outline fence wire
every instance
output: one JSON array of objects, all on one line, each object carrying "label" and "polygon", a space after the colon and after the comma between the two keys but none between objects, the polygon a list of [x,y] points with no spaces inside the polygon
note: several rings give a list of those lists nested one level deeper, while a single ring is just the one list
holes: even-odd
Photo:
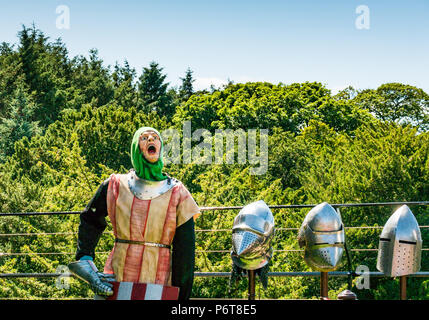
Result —
[{"label": "fence wire", "polygon": [[[429,201],[413,201],[411,202],[392,202],[370,203],[361,203],[331,204],[334,208],[359,207],[385,206],[414,205],[429,205]],[[58,236],[76,236],[78,232],[53,232],[47,233],[39,232],[29,233],[6,233],[0,234],[0,238],[15,237],[35,237]],[[66,276],[68,274],[46,273],[4,273],[0,275],[0,279],[16,278],[44,278]],[[56,212],[34,212],[0,213],[0,218],[3,216],[16,216],[21,217],[47,215],[72,215],[81,214],[83,211],[58,211]],[[42,256],[53,255],[75,255],[76,252],[0,252],[0,257],[12,257],[38,255]],[[274,277],[315,277],[320,276],[320,272],[269,272],[267,276]],[[269,209],[289,209],[312,208],[317,204],[309,204],[307,205],[270,205]],[[195,272],[195,276],[200,277],[229,277],[231,272]],[[200,208],[202,213],[209,211],[215,212],[219,210],[238,210],[243,208],[243,206],[231,206],[227,207],[204,207]],[[215,253],[230,254],[232,248],[210,250],[212,249],[196,250],[196,254]],[[196,229],[195,233],[213,233],[217,232],[232,233],[232,229],[217,228],[212,229]],[[274,254],[281,253],[303,253],[304,249],[273,249]],[[382,229],[384,226],[353,226],[345,227],[346,230],[373,229]],[[377,252],[379,248],[351,248],[350,252]],[[300,228],[292,227],[278,227],[275,232],[297,232]],[[350,272],[339,272],[329,272],[329,276],[340,277],[350,276]],[[429,277],[429,272],[424,271],[408,276],[412,277]],[[385,277],[381,272],[370,272],[370,277]],[[111,251],[100,251],[95,254],[109,254]],[[104,231],[103,234],[108,234],[113,235],[113,231]],[[428,229],[429,225],[422,225],[421,229]],[[429,248],[423,248],[422,251],[429,251]],[[79,298],[76,300],[83,300],[87,298]],[[73,300],[76,298],[63,298]],[[40,298],[44,300],[50,298]],[[71,273],[67,276],[73,276]]]}]

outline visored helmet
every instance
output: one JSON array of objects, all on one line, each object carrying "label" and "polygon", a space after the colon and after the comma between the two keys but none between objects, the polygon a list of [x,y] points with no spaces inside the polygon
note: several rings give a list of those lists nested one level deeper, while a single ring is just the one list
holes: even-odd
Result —
[{"label": "visored helmet", "polygon": [[299,231],[298,240],[300,247],[305,247],[304,254],[304,260],[312,269],[323,272],[334,271],[339,265],[344,249],[345,236],[344,232],[344,228],[341,217],[333,207],[324,201],[310,210],[306,216]]},{"label": "visored helmet", "polygon": [[255,270],[263,267],[268,263],[272,256],[271,240],[274,234],[274,218],[271,211],[264,201],[261,200],[247,205],[240,210],[239,214],[235,217],[232,230],[232,249],[231,256],[234,264],[243,269],[250,270]]},{"label": "visored helmet", "polygon": [[403,205],[393,213],[386,223],[380,236],[379,243],[379,248],[377,260],[377,269],[386,275],[393,277],[406,275],[415,273],[419,271],[421,266],[421,255],[422,241],[420,229],[416,219],[408,206]]}]

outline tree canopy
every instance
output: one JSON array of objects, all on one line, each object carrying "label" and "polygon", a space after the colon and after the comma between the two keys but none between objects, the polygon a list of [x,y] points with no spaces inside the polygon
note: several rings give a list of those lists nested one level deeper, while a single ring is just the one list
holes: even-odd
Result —
[{"label": "tree canopy", "polygon": [[[265,82],[233,83],[207,91],[194,91],[192,72],[188,67],[179,89],[170,87],[163,69],[158,62],[153,62],[138,75],[126,60],[113,66],[105,66],[96,49],[90,50],[88,59],[83,56],[69,57],[65,44],[60,39],[52,41],[34,26],[18,32],[18,45],[1,43],[0,52],[0,212],[79,211],[85,207],[102,181],[112,173],[126,173],[131,167],[129,155],[132,136],[138,127],[150,125],[162,132],[172,128],[180,133],[181,162],[167,164],[164,171],[184,182],[200,206],[241,206],[261,199],[270,204],[303,204],[359,202],[429,201],[429,176],[428,95],[421,89],[407,84],[387,83],[375,89],[358,90],[350,87],[335,95],[320,82],[277,84]],[[0,217],[0,273],[54,272],[74,259],[79,215],[53,215],[52,216]],[[191,133],[203,128],[214,137],[218,129],[243,130],[248,142],[251,129],[268,129],[268,160],[266,173],[258,175],[252,174],[253,163],[245,156],[245,162],[187,163],[183,162],[184,125],[188,120],[192,126]],[[196,221],[197,230],[218,230],[213,232],[197,232],[196,272],[231,271],[231,238],[230,229],[237,210],[204,212]],[[277,232],[273,242],[275,251],[269,271],[309,271],[297,244],[296,233],[308,209],[273,209]],[[12,279],[0,278],[0,298],[64,298],[91,297],[90,288],[73,278],[68,289],[55,286],[57,279]],[[318,298],[319,290],[318,278],[277,278],[270,278],[267,290],[257,287],[260,298],[290,299]],[[215,298],[246,298],[247,282],[243,280],[229,287],[227,278],[195,278],[192,297]],[[346,227],[383,226],[392,212],[389,207],[343,209],[342,216]],[[399,288],[398,279],[371,279],[371,290],[359,290],[352,284],[359,299],[397,299]],[[380,229],[346,229],[347,240],[351,248],[377,249]],[[102,268],[113,243],[110,223],[96,250],[96,266]],[[429,280],[417,278],[409,282],[408,298],[426,300],[429,296]],[[375,272],[376,253],[353,251],[352,266],[365,265]],[[333,298],[347,287],[347,279],[330,279],[329,297]],[[420,225],[428,225],[427,207],[417,206],[411,208]],[[429,270],[429,261],[424,250],[422,258],[422,270]],[[202,137],[191,138],[191,147],[202,145]],[[429,240],[427,233],[422,232],[423,242]],[[215,152],[211,143],[208,158]],[[338,270],[348,270],[346,263]]]}]

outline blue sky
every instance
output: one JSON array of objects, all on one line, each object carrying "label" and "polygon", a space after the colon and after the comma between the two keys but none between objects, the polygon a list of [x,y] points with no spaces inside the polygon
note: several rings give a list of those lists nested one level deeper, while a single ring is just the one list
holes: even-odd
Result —
[{"label": "blue sky", "polygon": [[[86,55],[91,48],[97,48],[106,65],[127,60],[140,76],[143,67],[156,60],[164,69],[171,85],[178,85],[188,66],[194,71],[195,86],[200,89],[213,84],[218,85],[230,79],[235,82],[263,81],[288,83],[310,81],[320,81],[335,92],[350,85],[358,89],[375,88],[385,82],[401,82],[417,86],[429,93],[429,0],[398,1],[394,0],[326,0],[279,1],[269,0],[165,1],[147,1],[125,0],[120,1],[44,0],[22,0],[10,1],[0,0],[0,40],[16,44],[17,34],[23,24],[29,26],[33,23],[52,39],[61,37],[68,49],[71,57],[79,54]],[[57,29],[56,22],[58,15],[55,8],[60,5],[66,5],[70,11],[70,29]],[[366,5],[369,10],[369,29],[357,29],[354,23],[362,13],[355,13],[359,5]]]}]

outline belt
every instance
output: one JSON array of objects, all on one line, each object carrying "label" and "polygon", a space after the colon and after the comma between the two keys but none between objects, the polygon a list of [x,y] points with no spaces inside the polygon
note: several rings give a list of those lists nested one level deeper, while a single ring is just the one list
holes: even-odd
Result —
[{"label": "belt", "polygon": [[149,246],[153,247],[166,248],[170,249],[171,247],[172,246],[164,244],[158,243],[148,242],[144,241],[128,240],[121,239],[115,238],[115,242],[120,243],[135,244]]}]

